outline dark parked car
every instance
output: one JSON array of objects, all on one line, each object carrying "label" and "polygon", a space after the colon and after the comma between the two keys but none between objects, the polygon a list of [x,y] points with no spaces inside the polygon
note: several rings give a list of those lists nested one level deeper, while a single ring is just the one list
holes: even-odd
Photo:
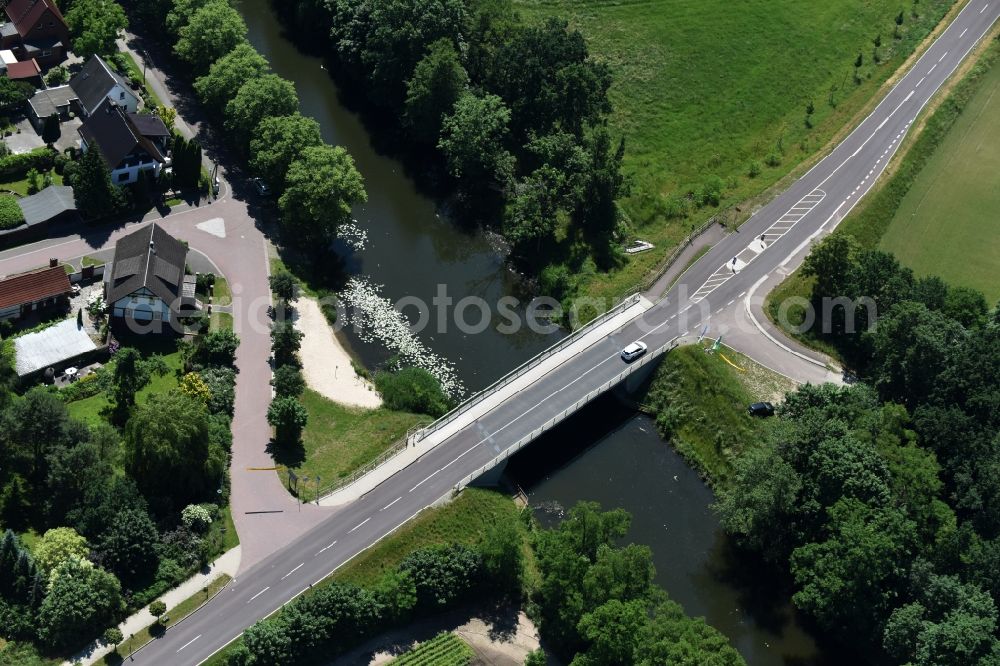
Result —
[{"label": "dark parked car", "polygon": [[748,409],[748,413],[752,416],[766,417],[773,416],[775,411],[772,403],[768,402],[757,402],[749,405]]}]

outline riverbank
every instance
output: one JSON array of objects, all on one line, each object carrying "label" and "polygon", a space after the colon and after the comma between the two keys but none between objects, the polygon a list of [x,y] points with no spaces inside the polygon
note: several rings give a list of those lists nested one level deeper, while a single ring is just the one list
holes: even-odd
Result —
[{"label": "riverbank", "polygon": [[309,296],[301,296],[294,305],[296,314],[295,327],[303,333],[299,355],[302,365],[303,376],[308,387],[332,401],[349,406],[375,409],[381,406],[382,400],[375,388],[369,380],[358,375],[349,353],[331,328],[317,301]]}]

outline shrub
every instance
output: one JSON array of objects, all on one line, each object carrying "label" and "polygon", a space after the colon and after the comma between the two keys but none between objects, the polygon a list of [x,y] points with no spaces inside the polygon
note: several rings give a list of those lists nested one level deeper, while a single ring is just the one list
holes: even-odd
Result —
[{"label": "shrub", "polygon": [[165,602],[160,600],[156,600],[149,604],[149,611],[152,615],[158,619],[167,611]]},{"label": "shrub", "polygon": [[772,152],[767,155],[765,159],[765,163],[770,167],[778,167],[781,163],[781,159],[780,155],[776,152]]},{"label": "shrub", "polygon": [[11,229],[20,226],[24,221],[23,213],[15,198],[8,195],[0,195],[0,229]]},{"label": "shrub", "polygon": [[26,153],[8,155],[0,159],[0,177],[7,179],[14,177],[20,177],[27,173],[29,169],[35,168],[41,171],[48,171],[54,165],[56,152],[46,147],[40,147]]},{"label": "shrub", "polygon": [[443,391],[439,381],[429,372],[421,368],[408,367],[395,372],[380,372],[375,379],[376,386],[386,405],[390,409],[427,414],[434,417],[441,416],[450,409],[450,401]]},{"label": "shrub", "polygon": [[300,369],[292,365],[284,365],[275,370],[271,383],[275,390],[276,397],[291,397],[296,398],[301,395],[305,387],[305,384]]},{"label": "shrub", "polygon": [[751,178],[755,178],[760,174],[762,170],[762,164],[758,161],[754,160],[749,164],[747,175]]},{"label": "shrub", "polygon": [[182,511],[181,518],[184,526],[196,533],[204,533],[208,528],[212,522],[212,517],[209,511],[203,506],[193,504],[185,507]]},{"label": "shrub", "polygon": [[216,280],[216,277],[214,273],[208,272],[210,273],[199,274],[196,279],[196,288],[199,293],[208,293],[209,288],[213,286]]}]

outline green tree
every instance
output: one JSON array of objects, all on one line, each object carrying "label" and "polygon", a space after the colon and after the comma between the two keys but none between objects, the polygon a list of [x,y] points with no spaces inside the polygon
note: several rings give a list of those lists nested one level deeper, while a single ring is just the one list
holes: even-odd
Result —
[{"label": "green tree", "polygon": [[204,405],[178,391],[151,395],[145,402],[137,407],[126,425],[124,455],[125,468],[146,496],[171,499],[175,505],[183,506],[216,489],[221,481],[224,470],[226,453],[210,445],[207,412]]},{"label": "green tree", "polygon": [[515,160],[505,146],[509,138],[508,127],[510,112],[499,97],[487,94],[483,98],[467,92],[455,103],[453,112],[444,118],[438,146],[442,151],[447,161],[450,173],[467,187],[477,189],[495,183],[505,186],[513,176]]},{"label": "green tree", "polygon": [[5,77],[0,79],[0,113],[8,114],[21,109],[26,101],[34,94],[35,89],[32,84],[22,81],[14,81]]},{"label": "green tree", "polygon": [[827,236],[810,251],[803,264],[803,275],[815,277],[813,289],[813,299],[817,302],[824,297],[835,298],[847,295],[850,289],[850,282],[858,248],[857,242],[849,235],[837,233]]},{"label": "green tree", "polygon": [[269,276],[269,286],[273,294],[279,299],[285,303],[290,303],[297,300],[298,293],[298,283],[292,274],[284,270],[280,270]]},{"label": "green tree", "polygon": [[102,636],[103,643],[117,649],[118,644],[122,642],[124,638],[122,632],[116,627],[112,627],[105,630]]},{"label": "green tree", "polygon": [[881,638],[883,624],[903,586],[905,573],[913,557],[916,540],[915,526],[896,508],[872,508],[855,499],[844,498],[831,508],[828,538],[820,543],[810,543],[795,550],[791,559],[791,572],[799,589],[792,597],[796,606],[810,615],[826,630],[841,636],[871,643]]},{"label": "green tree", "polygon": [[425,548],[414,551],[403,560],[398,569],[412,578],[417,593],[418,607],[428,610],[442,609],[459,600],[467,598],[479,585],[482,572],[482,563],[479,553],[465,545],[455,543],[449,546],[438,546]]},{"label": "green tree", "polygon": [[293,663],[293,647],[291,638],[282,625],[277,622],[268,620],[261,620],[248,628],[243,634],[243,643],[247,648],[255,664],[280,664]]},{"label": "green tree", "polygon": [[938,377],[948,365],[951,348],[963,337],[964,332],[960,326],[940,313],[931,311],[922,303],[904,302],[897,305],[881,318],[875,330],[864,335],[871,345],[874,361],[871,373],[874,385],[884,399],[904,403],[911,408],[926,400],[935,387]]},{"label": "green tree", "polygon": [[300,347],[303,335],[301,331],[295,329],[291,321],[286,320],[273,323],[271,331],[272,349],[274,356],[275,367],[298,364],[297,354]]},{"label": "green tree", "polygon": [[159,622],[159,618],[166,613],[167,608],[165,603],[161,600],[157,600],[149,603],[149,611]]},{"label": "green tree", "polygon": [[[206,5],[216,2],[218,0],[164,0],[168,7],[157,12],[157,20],[160,14],[163,14],[163,22],[166,28],[168,36],[174,41],[178,38],[180,29],[184,27],[197,10]],[[148,3],[139,3],[143,5]]]},{"label": "green tree", "polygon": [[266,74],[250,79],[241,86],[235,96],[226,104],[224,127],[232,135],[229,139],[232,145],[240,147],[244,152],[257,128],[266,117],[291,116],[298,110],[298,99],[293,83],[274,74]]},{"label": "green tree", "polygon": [[760,553],[768,560],[783,563],[794,546],[794,536],[788,528],[794,523],[802,483],[796,470],[776,452],[773,447],[762,447],[736,459],[733,483],[720,489],[715,507],[724,529],[746,547]]},{"label": "green tree", "polygon": [[279,200],[283,236],[291,243],[301,248],[307,248],[319,256],[326,256],[326,250],[336,237],[338,226],[350,220],[352,206],[368,200],[362,178],[349,154],[343,148],[324,145],[305,149],[300,158],[291,163],[286,180],[286,188]]},{"label": "green tree", "polygon": [[117,432],[110,426],[94,428],[99,432],[98,437],[107,437],[109,430],[115,444],[103,453],[92,432],[91,440],[72,446],[59,447],[47,457],[48,473],[46,481],[46,494],[47,514],[51,524],[64,524],[66,516],[72,511],[79,510],[85,499],[88,487],[99,487],[114,474],[112,463],[119,451],[117,440]]},{"label": "green tree", "polygon": [[40,639],[46,644],[58,649],[77,648],[98,634],[109,625],[117,623],[125,607],[119,582],[113,575],[84,561],[74,558],[64,562],[55,570],[50,587],[39,609],[38,618],[38,630]]},{"label": "green tree", "polygon": [[178,33],[179,38],[174,47],[175,54],[193,68],[196,73],[203,73],[208,71],[211,65],[246,40],[247,27],[240,14],[224,0],[213,0],[195,11]]},{"label": "green tree", "polygon": [[74,53],[86,59],[95,54],[107,56],[118,52],[116,41],[120,33],[128,27],[128,19],[122,7],[114,0],[75,0],[64,17],[71,32]]},{"label": "green tree", "polygon": [[323,144],[318,122],[312,118],[296,113],[292,115],[267,117],[262,120],[255,131],[250,143],[251,169],[265,180],[279,193],[284,191],[286,177],[291,164],[300,157],[305,149]]},{"label": "green tree", "polygon": [[524,666],[547,666],[548,660],[545,651],[541,648],[534,650],[527,655],[524,662]]},{"label": "green tree", "polygon": [[303,392],[305,388],[305,383],[301,372],[299,368],[293,365],[286,364],[275,369],[271,382],[277,397],[285,397],[298,398]]},{"label": "green tree", "polygon": [[620,139],[616,148],[607,128],[602,126],[594,129],[587,136],[585,145],[589,160],[583,188],[584,196],[577,216],[581,223],[595,250],[598,263],[606,267],[612,265],[614,242],[620,218],[617,201],[629,192],[629,183],[621,171],[625,150],[624,138]]},{"label": "green tree", "polygon": [[39,484],[48,472],[47,456],[61,446],[71,444],[77,436],[64,402],[57,396],[39,387],[28,391],[22,398],[14,401],[0,416],[3,426],[0,430],[0,455],[18,469],[22,470],[30,482]]},{"label": "green tree", "polygon": [[86,539],[70,527],[59,527],[47,530],[35,545],[34,550],[35,561],[42,572],[47,575],[68,559],[75,558],[86,558],[90,550]]},{"label": "green tree", "polygon": [[459,98],[468,85],[469,79],[452,42],[447,39],[441,39],[431,44],[426,55],[417,63],[412,76],[407,83],[407,93],[405,105],[405,120],[417,141],[430,144],[436,144],[440,135],[443,116],[451,111]]},{"label": "green tree", "polygon": [[120,511],[112,521],[109,529],[102,534],[98,547],[101,563],[127,583],[142,580],[156,569],[158,562],[156,549],[159,543],[159,534],[155,525],[145,510],[137,508]]},{"label": "green tree", "polygon": [[943,307],[943,312],[947,317],[956,321],[966,328],[974,328],[987,322],[989,310],[988,305],[985,298],[981,292],[967,287],[956,286],[949,288]]},{"label": "green tree", "polygon": [[130,347],[123,347],[114,356],[115,361],[110,380],[110,396],[123,416],[135,405],[136,394],[150,382],[152,374],[150,365],[145,362],[138,350]]},{"label": "green tree", "polygon": [[533,262],[543,262],[546,255],[542,252],[544,243],[553,242],[560,220],[560,185],[564,175],[550,166],[542,166],[516,185],[510,212],[504,220],[504,235],[514,246],[516,251],[524,257],[530,257]]},{"label": "green tree", "polygon": [[523,543],[520,531],[512,521],[499,521],[489,527],[479,547],[486,583],[501,593],[515,597],[521,594],[524,568]]},{"label": "green tree", "polygon": [[645,602],[640,600],[625,602],[612,598],[604,604],[583,615],[578,626],[579,633],[589,644],[586,652],[578,655],[571,663],[575,666],[612,666],[634,662],[633,653],[636,647],[636,641],[648,620]]},{"label": "green tree", "polygon": [[688,617],[680,605],[670,600],[661,600],[653,608],[651,620],[643,628],[637,640],[637,646],[634,658],[637,666],[653,666],[657,664],[669,664],[679,666],[745,666],[745,660],[729,643],[725,636],[701,619]]},{"label": "green tree", "polygon": [[212,63],[207,74],[197,78],[194,83],[195,92],[203,105],[214,114],[221,116],[229,102],[244,84],[270,72],[270,64],[250,43],[244,41],[238,44],[230,51]]},{"label": "green tree", "polygon": [[85,150],[82,155],[67,171],[73,190],[75,203],[81,214],[88,219],[98,219],[110,216],[121,210],[125,203],[121,190],[112,183],[109,170],[97,149]]},{"label": "green tree", "polygon": [[198,363],[211,366],[230,367],[234,364],[236,352],[240,343],[239,337],[230,329],[220,329],[199,337],[195,344],[194,357]]},{"label": "green tree", "polygon": [[275,439],[278,444],[285,445],[293,445],[300,441],[302,432],[308,421],[308,414],[305,408],[297,399],[290,397],[276,397],[271,403],[268,409],[267,418],[269,425],[275,428]]},{"label": "green tree", "polygon": [[57,141],[61,135],[61,128],[59,118],[55,113],[46,117],[43,125],[42,138],[44,142],[51,145]]}]

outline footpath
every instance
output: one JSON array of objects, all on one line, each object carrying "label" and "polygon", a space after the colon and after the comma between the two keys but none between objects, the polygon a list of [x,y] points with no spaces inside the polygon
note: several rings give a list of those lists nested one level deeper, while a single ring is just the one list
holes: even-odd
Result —
[{"label": "footpath", "polygon": [[[237,546],[222,555],[202,571],[157,599],[165,604],[168,611],[196,594],[224,574],[235,578],[241,559],[241,547]],[[127,645],[129,637],[152,625],[157,620],[149,611],[149,605],[129,617],[117,626],[124,638],[122,645]],[[63,662],[62,666],[69,666],[73,664],[82,664],[86,666],[93,664],[112,651],[113,646],[107,645],[100,641],[94,641],[67,661]],[[142,646],[134,644],[133,649],[137,650]]]}]

